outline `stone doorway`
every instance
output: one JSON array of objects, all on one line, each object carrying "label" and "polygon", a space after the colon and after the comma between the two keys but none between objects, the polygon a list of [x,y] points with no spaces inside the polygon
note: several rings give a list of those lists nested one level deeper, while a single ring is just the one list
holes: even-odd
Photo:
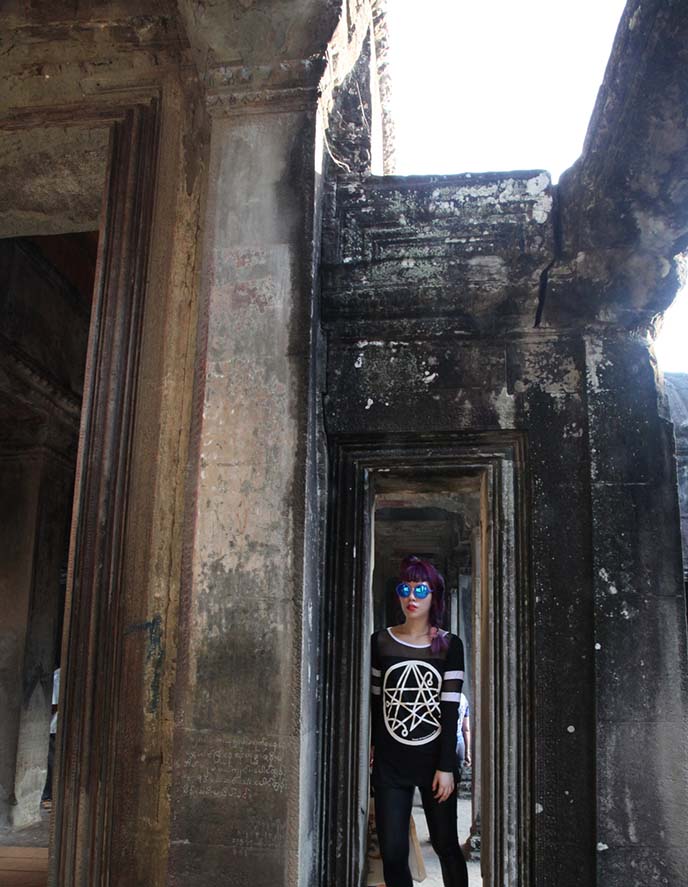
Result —
[{"label": "stone doorway", "polygon": [[334,508],[330,542],[330,606],[326,607],[325,635],[332,640],[327,654],[337,665],[326,673],[324,751],[325,756],[323,884],[358,884],[366,862],[369,730],[368,703],[369,635],[375,625],[389,624],[387,584],[395,579],[398,555],[412,545],[444,567],[452,594],[449,623],[466,638],[473,675],[466,689],[473,695],[479,739],[472,775],[469,826],[480,835],[482,883],[487,887],[529,885],[533,834],[529,811],[532,786],[530,767],[530,643],[527,523],[524,507],[525,455],[520,437],[468,435],[415,438],[409,434],[393,441],[339,441],[333,454],[336,467],[331,490]]},{"label": "stone doorway", "polygon": [[[123,544],[127,522],[130,451],[135,410],[158,138],[157,104],[154,98],[132,108],[83,107],[76,114],[57,107],[0,121],[0,161],[9,177],[8,200],[0,221],[0,250],[7,342],[3,337],[0,401],[4,419],[2,441],[10,455],[2,462],[5,511],[0,525],[8,540],[2,593],[10,602],[14,649],[5,689],[14,688],[16,722],[3,738],[9,792],[3,786],[5,845],[0,866],[4,884],[9,877],[2,866],[31,878],[30,884],[97,884],[109,847],[102,826],[103,817],[112,814],[116,734],[121,669]],[[45,781],[54,666],[60,665],[59,711],[53,771],[53,803],[49,821],[36,812]]]}]

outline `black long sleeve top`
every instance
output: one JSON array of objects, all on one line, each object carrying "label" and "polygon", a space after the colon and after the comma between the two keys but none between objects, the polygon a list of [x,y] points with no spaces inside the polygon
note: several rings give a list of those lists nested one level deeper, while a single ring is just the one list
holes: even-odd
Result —
[{"label": "black long sleeve top", "polygon": [[383,783],[429,785],[436,770],[452,772],[456,769],[456,736],[459,701],[464,677],[464,656],[462,641],[454,635],[448,634],[448,647],[434,654],[430,645],[412,645],[397,638],[389,628],[373,633],[371,640],[371,685],[373,742],[375,749],[373,784]]}]

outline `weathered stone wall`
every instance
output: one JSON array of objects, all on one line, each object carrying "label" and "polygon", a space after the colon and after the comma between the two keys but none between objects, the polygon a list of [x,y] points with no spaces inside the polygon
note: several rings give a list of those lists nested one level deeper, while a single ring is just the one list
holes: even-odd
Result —
[{"label": "weathered stone wall", "polygon": [[[386,179],[339,176],[325,234],[323,316],[328,335],[325,424],[329,435],[458,432],[518,430],[527,436],[529,566],[534,648],[534,883],[539,885],[680,883],[687,864],[684,841],[686,797],[672,776],[685,766],[686,744],[679,735],[685,718],[686,638],[671,428],[664,413],[647,342],[624,332],[534,325],[542,293],[543,273],[555,255],[556,196],[545,173]],[[637,765],[640,747],[653,763],[647,770]]]},{"label": "weathered stone wall", "polygon": [[[595,656],[597,841],[599,882],[607,884],[680,883],[686,868],[686,787],[676,775],[684,770],[687,754],[685,727],[688,674],[686,663],[686,630],[673,433],[647,343],[591,336],[586,338],[588,425],[590,456]],[[649,765],[647,770],[635,767],[639,746]],[[641,722],[634,715],[640,706]]]},{"label": "weathered stone wall", "polygon": [[412,319],[437,320],[436,327],[445,330],[447,319],[461,332],[531,329],[536,317],[541,275],[554,256],[554,234],[551,218],[553,196],[547,172],[513,173],[496,178],[487,174],[419,177],[339,177],[324,220],[323,273],[323,321],[336,320],[339,325],[350,319],[350,332],[366,323],[376,329],[394,325],[397,332],[412,326]]},{"label": "weathered stone wall", "polygon": [[[630,1],[625,9],[581,158],[553,190],[535,174],[416,179],[338,177],[325,229],[323,315],[328,334],[326,420],[329,434],[458,431],[516,429],[528,435],[530,573],[534,628],[535,755],[534,874],[536,884],[598,883],[608,885],[682,882],[686,869],[686,784],[675,776],[686,769],[686,627],[672,434],[648,339],[655,315],[666,308],[677,290],[678,252],[686,248],[685,45],[688,23],[685,6]],[[647,770],[638,767],[638,754],[652,761]]]}]

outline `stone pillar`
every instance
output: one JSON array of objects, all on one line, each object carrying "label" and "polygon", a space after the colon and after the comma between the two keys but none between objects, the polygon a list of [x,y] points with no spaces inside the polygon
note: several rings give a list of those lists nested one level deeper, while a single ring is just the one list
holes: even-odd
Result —
[{"label": "stone pillar", "polygon": [[686,618],[672,429],[657,390],[657,382],[647,345],[627,337],[590,337],[586,339],[593,537],[594,629],[595,697],[588,701],[597,711],[596,765],[597,795],[596,849],[597,853],[597,883],[610,887],[640,887],[652,883],[672,885],[682,883],[688,870],[688,805],[685,778],[688,767],[688,750],[685,727],[688,717],[688,661],[686,647]]},{"label": "stone pillar", "polygon": [[[302,620],[313,621],[304,611],[304,522],[307,518],[306,479],[311,329],[316,122],[314,90],[307,101],[252,105],[238,111],[231,99],[213,108],[208,195],[203,257],[207,336],[200,436],[190,591],[182,617],[169,883],[176,886],[197,884],[267,887],[299,883],[299,854],[308,839],[300,820],[299,794],[306,792],[305,810],[316,796],[314,761],[300,773],[302,745],[317,725],[301,718]],[[315,696],[315,668],[308,694]]]}]

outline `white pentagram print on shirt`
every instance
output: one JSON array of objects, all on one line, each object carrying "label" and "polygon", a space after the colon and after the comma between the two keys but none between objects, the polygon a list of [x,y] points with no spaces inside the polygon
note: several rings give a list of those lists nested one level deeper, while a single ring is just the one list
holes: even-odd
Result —
[{"label": "white pentagram print on shirt", "polygon": [[456,766],[456,730],[459,695],[461,690],[464,664],[463,649],[460,639],[452,634],[447,635],[447,646],[433,652],[431,645],[412,645],[397,639],[391,628],[377,631],[372,635],[370,661],[372,737],[374,747],[373,784],[377,786],[398,786],[402,784],[430,785],[436,770],[451,772]]},{"label": "white pentagram print on shirt", "polygon": [[382,696],[383,700],[384,723],[389,733],[400,743],[414,746],[427,744],[437,737],[441,731],[439,696],[442,677],[437,669],[428,662],[416,660],[408,660],[392,665],[385,673]]}]

